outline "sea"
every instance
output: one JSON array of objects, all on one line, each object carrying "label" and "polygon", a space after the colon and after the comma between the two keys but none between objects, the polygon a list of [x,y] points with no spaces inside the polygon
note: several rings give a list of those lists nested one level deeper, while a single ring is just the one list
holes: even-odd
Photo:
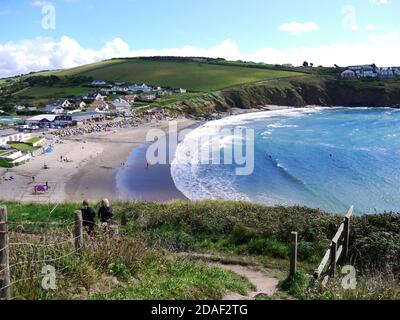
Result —
[{"label": "sea", "polygon": [[[356,214],[373,214],[388,211],[400,212],[400,110],[387,108],[326,108],[316,107],[260,112],[229,117],[224,119],[206,123],[190,132],[177,147],[174,159],[170,167],[172,180],[178,190],[186,197],[192,200],[214,199],[219,200],[242,200],[266,205],[305,206],[316,208],[333,213],[344,213],[354,204]],[[253,164],[251,172],[244,174],[238,174],[238,169],[243,168],[243,161],[225,161],[225,156],[235,154],[236,149],[241,149],[243,155]],[[210,142],[223,130],[226,134],[210,147]],[[204,150],[210,150],[208,162]],[[216,156],[224,161],[213,161]]]}]

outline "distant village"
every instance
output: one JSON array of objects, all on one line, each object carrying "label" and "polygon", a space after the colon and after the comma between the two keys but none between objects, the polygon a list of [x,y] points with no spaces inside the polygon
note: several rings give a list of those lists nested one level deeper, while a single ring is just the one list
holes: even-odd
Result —
[{"label": "distant village", "polygon": [[387,81],[391,80],[395,80],[400,78],[400,67],[378,67],[374,64],[367,65],[351,66],[346,68],[346,70],[341,73],[341,78],[344,79],[368,79],[368,78],[372,79],[387,80]]},{"label": "distant village", "polygon": [[22,112],[27,114],[36,115],[26,117],[23,124],[19,123],[19,127],[0,129],[0,167],[12,167],[28,160],[37,153],[46,152],[46,140],[39,134],[44,131],[75,127],[84,124],[94,123],[109,119],[114,119],[119,117],[126,118],[132,117],[134,110],[143,109],[144,113],[150,117],[159,117],[162,112],[159,108],[152,108],[152,103],[158,99],[176,94],[184,94],[188,90],[181,88],[171,89],[150,86],[145,84],[127,84],[123,82],[110,82],[99,80],[95,80],[90,83],[90,87],[95,88],[95,92],[70,99],[57,99],[46,104],[44,108],[40,108],[32,106],[16,105],[13,109],[18,113]]},{"label": "distant village", "polygon": [[[133,110],[149,106],[158,99],[164,97],[172,95],[173,93],[180,94],[186,93],[188,90],[181,88],[171,89],[149,86],[145,84],[127,84],[123,82],[110,82],[99,80],[93,80],[90,85],[96,88],[96,93],[92,93],[70,99],[58,99],[49,103],[43,108],[40,109],[36,107],[20,105],[13,107],[17,113],[22,111],[34,113],[43,112],[43,114],[39,114],[25,120],[25,125],[32,129],[47,127],[61,127],[73,125],[88,119],[109,116],[123,116],[127,117],[131,116]],[[145,111],[149,113],[157,111],[152,109]],[[142,103],[135,104],[136,100]]]}]

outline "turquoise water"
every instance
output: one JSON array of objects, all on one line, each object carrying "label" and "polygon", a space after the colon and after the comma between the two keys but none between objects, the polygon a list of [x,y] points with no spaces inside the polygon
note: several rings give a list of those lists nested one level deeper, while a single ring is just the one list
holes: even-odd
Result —
[{"label": "turquoise water", "polygon": [[[353,204],[359,213],[371,213],[387,211],[400,211],[400,110],[390,109],[361,109],[339,108],[329,109],[317,108],[266,112],[232,117],[211,123],[197,129],[188,135],[178,147],[175,160],[171,167],[171,171],[176,187],[187,197],[194,200],[207,199],[222,199],[245,200],[268,205],[304,205],[332,212],[344,212]],[[218,129],[236,127],[254,129],[255,141],[254,172],[247,176],[239,176],[235,174],[236,165],[215,165],[199,164],[199,154],[187,152],[202,137],[215,134]]]}]

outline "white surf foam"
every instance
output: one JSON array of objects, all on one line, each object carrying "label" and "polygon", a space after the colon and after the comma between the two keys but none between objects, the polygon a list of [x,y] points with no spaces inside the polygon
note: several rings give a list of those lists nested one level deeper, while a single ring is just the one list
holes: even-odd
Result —
[{"label": "white surf foam", "polygon": [[[192,200],[217,199],[242,200],[248,200],[247,196],[239,192],[234,183],[235,179],[235,175],[227,170],[225,170],[219,174],[214,173],[209,175],[203,171],[202,158],[207,151],[210,138],[216,136],[223,128],[227,126],[245,129],[246,124],[250,124],[257,120],[275,117],[301,117],[307,114],[324,111],[327,108],[316,106],[311,106],[304,108],[294,108],[237,115],[214,121],[205,124],[187,134],[185,138],[178,146],[176,150],[175,158],[171,165],[171,175],[177,188],[188,198]],[[221,148],[232,142],[243,137],[229,136],[220,145]]]}]

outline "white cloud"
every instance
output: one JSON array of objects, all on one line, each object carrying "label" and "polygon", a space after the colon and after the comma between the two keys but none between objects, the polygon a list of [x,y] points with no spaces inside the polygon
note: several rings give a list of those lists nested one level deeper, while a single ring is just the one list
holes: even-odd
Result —
[{"label": "white cloud", "polygon": [[389,0],[370,0],[371,3],[379,5],[385,5],[389,4]]},{"label": "white cloud", "polygon": [[290,33],[294,35],[299,35],[306,32],[312,32],[319,31],[319,29],[318,25],[314,22],[306,22],[302,23],[296,22],[290,22],[288,23],[284,23],[277,28],[281,31],[282,31]]},{"label": "white cloud", "polygon": [[342,28],[354,31],[358,31],[359,27],[357,23],[357,11],[355,7],[351,5],[345,5],[342,9]]},{"label": "white cloud", "polygon": [[373,34],[369,36],[369,39],[372,41],[383,41],[394,42],[399,40],[400,38],[400,33],[396,31],[395,31],[393,32],[392,32],[384,34]]},{"label": "white cloud", "polygon": [[43,7],[49,5],[50,3],[46,1],[34,1],[32,4],[33,6],[38,7]]},{"label": "white cloud", "polygon": [[365,28],[366,31],[374,31],[376,30],[376,26],[373,24],[368,24]]},{"label": "white cloud", "polygon": [[200,48],[188,45],[178,48],[131,50],[126,42],[122,38],[117,38],[107,43],[99,51],[82,47],[79,42],[67,36],[62,37],[56,41],[49,38],[36,38],[19,42],[11,42],[0,44],[0,77],[9,76],[41,70],[70,68],[107,59],[118,57],[153,56],[190,56],[221,57],[231,60],[242,60],[280,64],[289,63],[300,66],[304,60],[312,62],[316,65],[332,66],[336,64],[344,66],[353,64],[376,63],[381,66],[399,65],[398,52],[400,52],[400,34],[395,32],[387,35],[371,35],[369,43],[340,43],[322,46],[308,47],[294,47],[285,49],[267,48],[260,48],[254,52],[246,53],[242,52],[237,44],[229,38],[214,47],[208,48]]}]

